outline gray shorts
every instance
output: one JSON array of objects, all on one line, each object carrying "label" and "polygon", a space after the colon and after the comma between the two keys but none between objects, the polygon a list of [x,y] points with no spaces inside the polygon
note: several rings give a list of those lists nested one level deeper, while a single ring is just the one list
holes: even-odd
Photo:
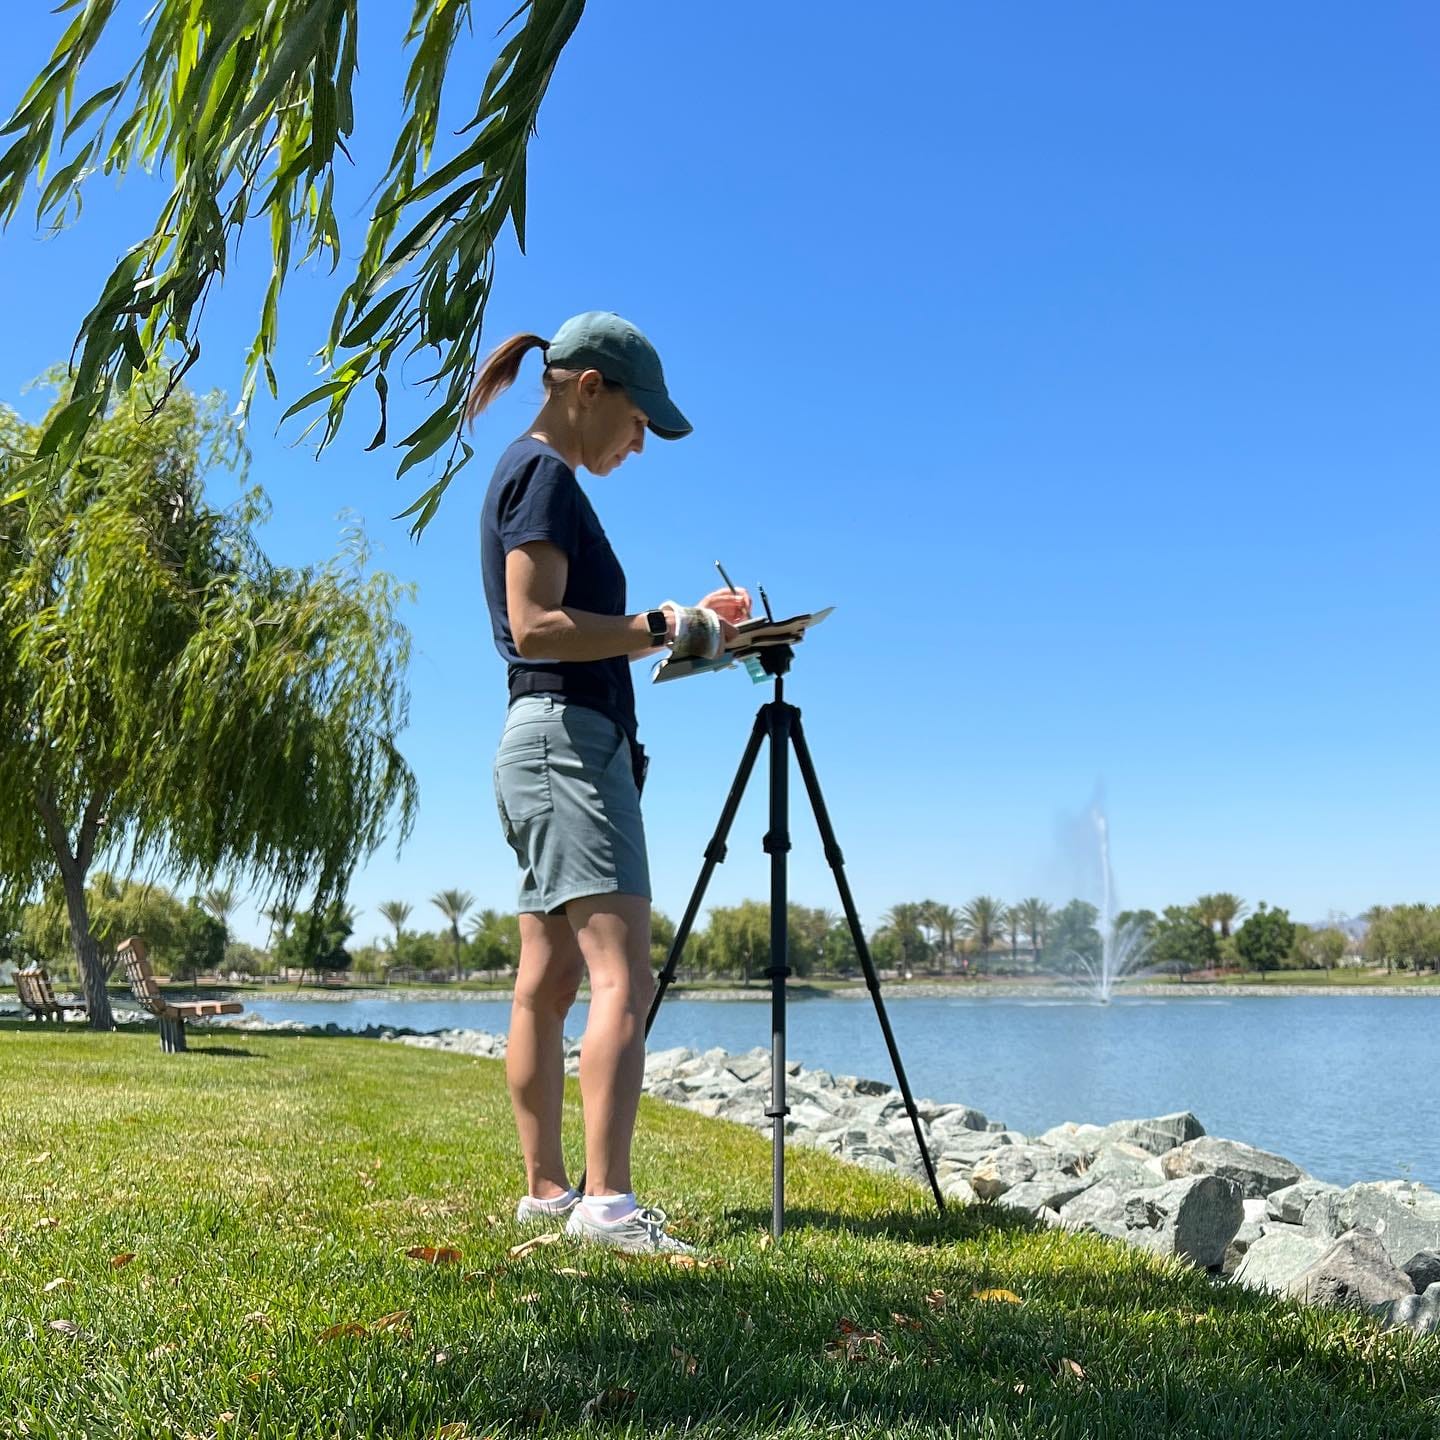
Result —
[{"label": "gray shorts", "polygon": [[518,696],[510,705],[494,768],[496,801],[503,830],[521,865],[517,908],[522,912],[553,913],[573,899],[611,893],[651,897],[644,831],[628,740],[619,725],[600,712],[549,695]]}]

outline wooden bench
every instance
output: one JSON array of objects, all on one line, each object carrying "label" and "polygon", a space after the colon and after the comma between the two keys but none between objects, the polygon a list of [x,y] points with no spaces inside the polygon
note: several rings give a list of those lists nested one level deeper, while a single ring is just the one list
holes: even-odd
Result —
[{"label": "wooden bench", "polygon": [[121,943],[117,950],[117,957],[123,966],[132,993],[142,1007],[157,1017],[162,1051],[169,1053],[186,1051],[185,1022],[189,1020],[243,1012],[243,1004],[233,1001],[195,1001],[172,1003],[163,996],[147,959],[147,947],[139,937],[130,937]]},{"label": "wooden bench", "polygon": [[44,967],[37,965],[14,971],[14,977],[21,1004],[42,1022],[48,1019],[58,1023],[63,1022],[66,1010],[85,1012],[88,1006],[84,1000],[61,1002],[57,1000],[50,980]]}]

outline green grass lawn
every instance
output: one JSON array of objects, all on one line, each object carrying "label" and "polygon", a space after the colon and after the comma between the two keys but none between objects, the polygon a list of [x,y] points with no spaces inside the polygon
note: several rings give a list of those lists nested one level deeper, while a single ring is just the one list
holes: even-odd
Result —
[{"label": "green grass lawn", "polygon": [[[1440,1429],[1440,1344],[1244,1292],[1096,1238],[1039,1230],[984,1205],[937,1218],[924,1191],[796,1147],[790,1153],[790,1233],[769,1248],[769,1142],[751,1132],[647,1100],[641,1113],[637,1184],[714,1263],[689,1268],[550,1243],[514,1258],[518,1161],[499,1063],[359,1040],[197,1032],[187,1055],[162,1056],[154,1032],[103,1035],[0,1023],[0,1435],[63,1437],[477,1437],[493,1435],[1037,1436],[1434,1436]],[[405,1255],[420,1246],[453,1248],[459,1262],[434,1265]]]},{"label": "green grass lawn", "polygon": [[[1209,979],[1204,983],[1215,984],[1262,985],[1279,987],[1292,986],[1344,988],[1381,988],[1440,989],[1440,976],[1430,973],[1417,975],[1410,972],[1396,971],[1388,975],[1381,971],[1362,968],[1346,967],[1330,971],[1304,970],[1278,970],[1263,974],[1255,971],[1231,972]],[[1151,982],[1166,979],[1171,977],[1151,977]],[[1182,984],[1177,978],[1173,983]]]}]

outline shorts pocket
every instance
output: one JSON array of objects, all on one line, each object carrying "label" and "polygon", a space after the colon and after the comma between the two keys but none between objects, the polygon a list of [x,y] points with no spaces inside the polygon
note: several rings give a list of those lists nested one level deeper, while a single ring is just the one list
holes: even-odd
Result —
[{"label": "shorts pocket", "polygon": [[507,827],[514,828],[552,809],[547,740],[542,734],[508,744],[503,742],[496,759],[494,776],[497,805]]},{"label": "shorts pocket", "polygon": [[622,728],[608,717],[587,707],[571,706],[565,711],[564,722],[565,739],[586,772],[593,777],[604,776],[622,752],[628,753],[628,742]]}]

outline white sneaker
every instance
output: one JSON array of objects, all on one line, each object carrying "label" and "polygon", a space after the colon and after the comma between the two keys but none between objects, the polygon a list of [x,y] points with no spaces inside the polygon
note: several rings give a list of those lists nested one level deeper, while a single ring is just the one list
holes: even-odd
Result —
[{"label": "white sneaker", "polygon": [[630,1253],[694,1253],[694,1247],[665,1233],[666,1215],[660,1209],[645,1207],[618,1221],[608,1223],[592,1219],[580,1204],[571,1211],[564,1233],[572,1237],[609,1246]]},{"label": "white sneaker", "polygon": [[551,1208],[543,1206],[527,1194],[521,1198],[516,1207],[515,1220],[517,1224],[527,1224],[547,1222],[558,1223],[570,1214],[581,1201],[578,1193],[564,1205]]}]

